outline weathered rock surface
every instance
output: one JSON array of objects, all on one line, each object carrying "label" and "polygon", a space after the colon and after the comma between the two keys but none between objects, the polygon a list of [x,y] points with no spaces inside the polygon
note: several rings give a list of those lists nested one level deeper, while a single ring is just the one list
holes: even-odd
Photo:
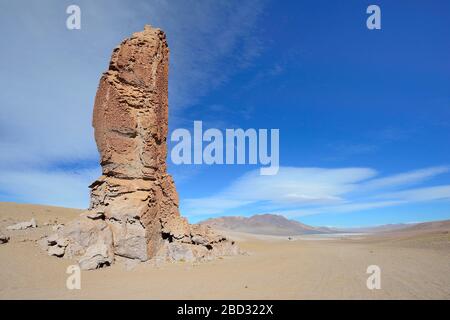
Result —
[{"label": "weathered rock surface", "polygon": [[63,256],[70,259],[75,259],[79,262],[81,269],[96,269],[103,266],[112,264],[114,260],[113,235],[108,223],[103,220],[93,220],[87,217],[88,212],[83,214],[77,219],[73,221],[61,228],[54,234],[39,241],[39,246],[47,251],[49,255],[60,257]]},{"label": "weathered rock surface", "polygon": [[57,236],[39,245],[48,247],[48,254],[78,259],[82,268],[91,269],[112,263],[115,255],[142,261],[157,257],[172,261],[189,261],[209,259],[217,255],[237,254],[238,250],[234,243],[216,234],[207,226],[190,226],[185,218],[181,217],[178,208],[178,195],[172,178],[166,171],[168,120],[168,81],[169,51],[165,35],[161,30],[146,26],[144,30],[123,41],[113,52],[108,70],[101,77],[94,105],[93,123],[102,169],[102,176],[91,184],[91,201],[89,210],[76,221],[58,230]]},{"label": "weathered rock surface", "polygon": [[36,220],[33,218],[29,221],[21,222],[7,227],[7,230],[24,230],[30,228],[36,228],[37,226]]}]

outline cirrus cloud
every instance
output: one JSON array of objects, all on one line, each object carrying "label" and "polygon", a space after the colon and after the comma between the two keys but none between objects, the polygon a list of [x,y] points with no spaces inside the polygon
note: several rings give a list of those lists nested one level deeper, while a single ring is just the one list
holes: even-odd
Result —
[{"label": "cirrus cloud", "polygon": [[[292,217],[310,215],[322,213],[338,213],[360,211],[393,206],[409,203],[450,199],[450,185],[410,188],[414,185],[422,183],[426,180],[449,172],[449,168],[444,166],[421,169],[383,177],[376,170],[369,168],[341,168],[337,169],[281,167],[278,174],[274,176],[260,176],[257,171],[252,171],[244,175],[220,192],[208,197],[193,199],[187,199],[182,202],[182,208],[186,214],[191,216],[217,214],[226,214],[232,210],[236,211],[256,213],[277,213]],[[394,189],[398,191],[388,193],[385,191]]]}]

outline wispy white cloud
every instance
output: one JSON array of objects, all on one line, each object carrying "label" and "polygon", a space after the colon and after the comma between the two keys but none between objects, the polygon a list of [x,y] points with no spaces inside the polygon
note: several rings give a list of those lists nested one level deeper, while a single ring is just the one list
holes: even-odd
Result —
[{"label": "wispy white cloud", "polygon": [[[325,213],[337,213],[361,211],[418,202],[450,199],[450,185],[427,187],[411,189],[411,185],[421,183],[428,179],[448,172],[448,167],[432,167],[380,178],[375,170],[368,168],[346,168],[338,169],[281,167],[278,175],[272,176],[260,176],[257,171],[253,171],[239,178],[223,191],[206,198],[190,199],[182,202],[182,210],[190,216],[208,214],[224,214],[231,210],[242,211],[251,210],[251,213],[277,213],[292,217]],[[389,193],[385,191],[394,189],[399,191]]]},{"label": "wispy white cloud", "polygon": [[450,168],[446,166],[440,166],[438,167],[432,167],[394,175],[369,181],[361,186],[364,189],[375,189],[388,188],[407,185],[416,184],[432,178],[438,175],[449,172]]},{"label": "wispy white cloud", "polygon": [[224,193],[225,196],[232,196],[241,199],[247,199],[253,201],[267,200],[277,203],[295,204],[298,203],[324,203],[339,201],[341,196],[346,193],[354,190],[358,183],[372,177],[377,173],[374,170],[366,168],[355,168],[333,169],[283,167],[277,175],[267,176],[261,176],[258,171],[252,171],[239,179],[228,188]]},{"label": "wispy white cloud", "polygon": [[333,206],[324,206],[311,208],[299,209],[284,210],[276,211],[276,213],[283,215],[287,217],[296,217],[327,213],[343,213],[359,211],[364,211],[372,209],[388,207],[404,204],[406,201],[394,200],[389,201],[379,201],[352,203],[353,202],[345,203]]},{"label": "wispy white cloud", "polygon": [[400,199],[404,201],[416,201],[414,202],[423,201],[429,201],[450,199],[450,185],[440,185],[442,186],[437,186],[420,188],[405,190],[391,193],[381,194],[377,196],[378,198],[389,199]]},{"label": "wispy white cloud", "polygon": [[183,202],[183,212],[189,215],[212,213],[222,213],[227,210],[250,204],[271,205],[277,207],[289,207],[301,205],[320,205],[341,203],[345,194],[355,190],[360,182],[364,181],[376,175],[374,170],[366,168],[355,168],[333,169],[282,167],[277,175],[267,176],[261,176],[258,170],[251,171],[235,181],[223,191],[211,197],[199,199],[188,199]]}]

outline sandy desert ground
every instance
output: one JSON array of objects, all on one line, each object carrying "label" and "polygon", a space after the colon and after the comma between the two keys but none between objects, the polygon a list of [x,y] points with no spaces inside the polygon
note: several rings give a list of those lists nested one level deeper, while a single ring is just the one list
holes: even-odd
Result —
[{"label": "sandy desert ground", "polygon": [[[157,265],[150,262],[140,264],[129,271],[122,260],[109,268],[82,272],[81,290],[67,290],[66,285],[66,269],[73,261],[48,256],[40,250],[35,241],[43,235],[53,232],[51,224],[64,223],[78,215],[80,211],[72,209],[9,203],[0,203],[0,229],[11,237],[10,243],[0,245],[0,299],[249,299],[450,299],[450,225],[444,223],[428,228],[374,235],[342,236],[302,236],[289,240],[285,237],[251,235],[240,233],[229,233],[248,254],[198,264],[184,263]],[[373,263],[381,268],[381,290],[369,290],[366,286],[366,268]],[[6,226],[36,217],[39,228],[20,231],[5,231]]]}]

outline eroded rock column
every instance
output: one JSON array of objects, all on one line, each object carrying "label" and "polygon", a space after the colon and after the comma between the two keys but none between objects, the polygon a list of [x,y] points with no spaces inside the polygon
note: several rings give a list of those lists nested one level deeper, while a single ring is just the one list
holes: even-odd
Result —
[{"label": "eroded rock column", "polygon": [[[94,105],[93,123],[102,169],[102,176],[91,184],[91,201],[89,210],[80,217],[80,221],[61,230],[58,236],[60,245],[55,241],[46,243],[62,256],[69,252],[71,257],[80,257],[80,262],[88,259],[89,247],[95,244],[96,249],[90,249],[90,254],[98,257],[88,266],[113,263],[110,252],[123,257],[145,261],[156,256],[171,260],[194,260],[211,258],[218,255],[235,254],[238,250],[234,244],[205,226],[190,226],[185,218],[181,218],[178,207],[178,197],[172,177],[166,171],[168,122],[168,86],[169,50],[164,32],[146,25],[144,31],[135,33],[114,49],[108,69],[101,78]],[[98,237],[99,231],[105,248],[100,248]],[[77,229],[86,231],[80,233],[72,232]],[[73,255],[74,245],[78,251]],[[93,240],[87,241],[83,237]]]},{"label": "eroded rock column", "polygon": [[95,137],[100,155],[103,176],[92,184],[91,203],[90,210],[97,212],[99,216],[104,215],[109,222],[114,234],[114,245],[116,254],[138,259],[145,260],[154,255],[160,247],[164,236],[170,237],[172,227],[168,229],[171,225],[176,226],[174,236],[182,238],[189,233],[189,227],[186,220],[181,218],[178,211],[178,200],[173,181],[166,171],[168,120],[168,75],[169,51],[164,33],[160,30],[146,26],[144,31],[136,33],[130,38],[125,40],[113,52],[108,71],[101,78],[95,101],[93,121]]}]

